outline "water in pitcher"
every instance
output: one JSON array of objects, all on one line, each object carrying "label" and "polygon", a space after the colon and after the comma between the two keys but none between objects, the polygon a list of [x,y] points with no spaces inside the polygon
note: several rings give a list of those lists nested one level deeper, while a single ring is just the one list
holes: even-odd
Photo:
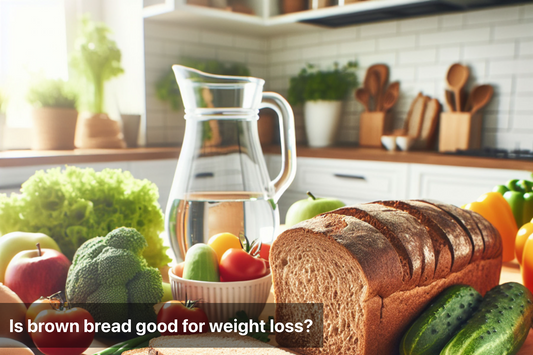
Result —
[{"label": "water in pitcher", "polygon": [[174,251],[178,250],[182,260],[188,248],[197,243],[207,243],[210,237],[219,233],[229,232],[237,236],[244,235],[248,238],[249,242],[258,239],[265,243],[271,243],[275,233],[274,226],[279,226],[279,212],[276,205],[271,198],[266,200],[262,195],[248,192],[211,192],[191,195],[186,199],[175,199],[172,205],[167,227],[169,233],[171,245]]}]

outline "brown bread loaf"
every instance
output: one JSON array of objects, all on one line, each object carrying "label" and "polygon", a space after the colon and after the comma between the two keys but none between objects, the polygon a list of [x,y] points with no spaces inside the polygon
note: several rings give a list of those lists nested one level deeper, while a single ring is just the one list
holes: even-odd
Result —
[{"label": "brown bread loaf", "polygon": [[[271,247],[270,262],[273,278],[275,303],[322,303],[324,307],[323,338],[325,345],[321,348],[299,348],[299,352],[306,354],[346,354],[369,355],[397,354],[401,337],[410,324],[441,291],[454,284],[469,284],[482,294],[498,284],[501,268],[501,241],[498,233],[489,223],[476,213],[466,212],[475,223],[460,223],[449,213],[439,206],[418,202],[433,207],[439,217],[431,216],[433,224],[424,218],[426,226],[410,214],[381,205],[370,204],[347,207],[305,221],[280,234]],[[429,280],[420,280],[428,266],[424,261],[427,255],[420,246],[429,243],[432,253],[434,245],[441,246],[434,238],[439,233],[437,227],[444,231],[447,239],[456,238],[447,234],[450,230],[436,223],[435,219],[446,219],[454,222],[474,244],[471,248],[484,250],[479,259],[473,259],[474,252],[470,248],[468,262],[461,270],[451,270],[445,277],[433,274]],[[296,334],[279,334],[276,339],[280,345],[290,347],[302,344],[303,338]],[[283,322],[299,321],[277,310],[276,319]],[[407,270],[408,276],[419,274],[419,281],[415,284],[412,278],[406,277],[405,262],[411,265]],[[429,266],[435,271],[435,261],[429,257]],[[482,238],[469,238],[477,233],[482,233]],[[423,265],[417,266],[412,258],[420,260]],[[479,244],[488,242],[489,251]],[[430,228],[432,237],[427,233]],[[403,201],[409,204],[413,201]]]}]

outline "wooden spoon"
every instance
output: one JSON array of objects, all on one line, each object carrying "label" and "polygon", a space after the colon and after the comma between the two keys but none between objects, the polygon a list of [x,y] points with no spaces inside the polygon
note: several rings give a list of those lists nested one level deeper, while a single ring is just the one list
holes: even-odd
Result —
[{"label": "wooden spoon", "polygon": [[472,108],[470,112],[473,115],[482,108],[488,104],[491,99],[493,95],[493,87],[490,85],[480,85],[473,89],[470,95],[472,98],[471,103],[472,101]]},{"label": "wooden spoon", "polygon": [[365,110],[365,112],[369,112],[370,93],[364,88],[360,88],[356,90],[355,96],[358,101],[364,106]]},{"label": "wooden spoon", "polygon": [[445,100],[446,106],[450,112],[454,112],[455,111],[454,107],[454,103],[453,92],[449,90],[445,90]]},{"label": "wooden spoon", "polygon": [[454,91],[455,97],[455,104],[456,111],[461,111],[462,105],[461,92],[467,81],[469,76],[469,68],[458,63],[454,63],[448,70],[446,78],[448,86]]},{"label": "wooden spoon", "polygon": [[385,64],[375,64],[369,68],[370,71],[374,71],[379,75],[380,83],[379,90],[376,107],[376,111],[387,111],[383,109],[383,101],[386,90],[387,84],[389,80],[389,67]]},{"label": "wooden spoon", "polygon": [[386,112],[392,108],[397,101],[399,96],[399,82],[392,82],[388,87],[383,97],[383,104],[382,108],[383,112]]},{"label": "wooden spoon", "polygon": [[379,74],[375,71],[371,71],[369,74],[369,91],[374,101],[374,111],[378,110],[377,104],[380,88],[379,90],[380,81]]}]

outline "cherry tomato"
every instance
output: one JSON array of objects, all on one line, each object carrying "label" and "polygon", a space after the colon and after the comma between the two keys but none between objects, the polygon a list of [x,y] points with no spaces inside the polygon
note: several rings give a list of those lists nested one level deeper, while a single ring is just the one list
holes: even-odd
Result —
[{"label": "cherry tomato", "polygon": [[[68,309],[51,309],[42,311],[36,316],[35,321],[37,326],[41,323],[51,323],[55,325],[60,324],[66,325],[67,329],[58,330],[56,326],[53,332],[47,332],[43,326],[42,332],[31,332],[30,334],[37,348],[45,355],[78,355],[83,353],[90,345],[94,338],[94,332],[84,332],[85,322],[94,323],[93,318],[88,311],[82,308],[75,307]],[[79,333],[73,324],[78,324]]]},{"label": "cherry tomato", "polygon": [[519,264],[522,264],[523,252],[526,243],[530,235],[533,235],[533,223],[530,222],[525,224],[518,230],[516,237],[515,244],[515,254]]},{"label": "cherry tomato", "polygon": [[[201,308],[195,307],[196,302],[188,301],[184,303],[174,300],[164,303],[157,315],[157,323],[167,323],[167,331],[161,333],[161,335],[174,335],[195,334],[208,332],[209,328],[208,319],[205,313]],[[183,329],[182,323],[184,319],[188,319],[188,323],[196,323],[198,326],[198,332],[190,332],[191,328]],[[174,324],[175,320],[177,320],[177,331],[169,326],[169,324]],[[200,329],[200,323],[204,323],[204,324]]]},{"label": "cherry tomato", "polygon": [[219,267],[220,274],[224,281],[228,282],[235,281],[243,281],[255,279],[262,277],[268,274],[268,269],[265,260],[251,256],[245,250],[232,248],[225,252],[221,260]]},{"label": "cherry tomato", "polygon": [[186,262],[181,262],[173,267],[172,271],[175,275],[179,277],[183,277],[183,271],[185,263]]},{"label": "cherry tomato", "polygon": [[220,263],[221,258],[227,250],[231,248],[235,248],[240,249],[241,245],[239,238],[233,234],[229,233],[221,233],[214,235],[209,239],[207,244],[211,246],[215,251],[217,255],[218,261]]},{"label": "cherry tomato", "polygon": [[37,300],[31,304],[26,313],[26,324],[30,319],[33,323],[37,315],[42,311],[47,310],[54,309],[54,306],[60,306],[60,300],[51,298],[46,298],[42,297]]}]

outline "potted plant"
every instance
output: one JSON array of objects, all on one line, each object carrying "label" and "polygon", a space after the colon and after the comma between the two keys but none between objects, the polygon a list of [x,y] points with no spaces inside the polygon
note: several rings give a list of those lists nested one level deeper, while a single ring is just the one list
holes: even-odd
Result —
[{"label": "potted plant", "polygon": [[62,80],[46,79],[40,79],[32,84],[27,93],[26,99],[33,107],[32,113],[34,137],[32,143],[32,148],[38,150],[69,150],[74,149],[74,139],[77,119],[76,100],[74,93],[68,88],[66,83]]},{"label": "potted plant", "polygon": [[121,148],[125,147],[119,123],[114,120],[110,119],[104,108],[105,82],[125,72],[121,66],[121,52],[115,41],[109,38],[110,30],[105,24],[91,21],[86,15],[81,22],[81,32],[75,43],[75,49],[71,56],[70,65],[76,75],[80,111],[76,136],[76,146],[80,148]]},{"label": "potted plant", "polygon": [[304,113],[305,127],[309,146],[314,147],[320,147],[329,146],[334,143],[336,133],[340,120],[342,109],[342,102],[351,90],[357,86],[357,77],[355,73],[357,66],[357,62],[350,62],[340,68],[337,62],[332,70],[323,71],[319,70],[316,66],[309,64],[300,71],[298,75],[290,79],[290,85],[288,95],[288,99],[292,106],[304,104]]}]

